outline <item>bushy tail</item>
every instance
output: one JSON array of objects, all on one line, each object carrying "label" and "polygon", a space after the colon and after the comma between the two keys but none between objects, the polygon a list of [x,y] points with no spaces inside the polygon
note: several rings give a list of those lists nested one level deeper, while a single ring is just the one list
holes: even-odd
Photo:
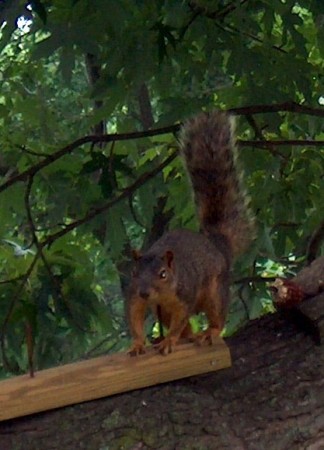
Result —
[{"label": "bushy tail", "polygon": [[236,164],[236,152],[234,132],[234,118],[223,112],[215,111],[210,113],[203,113],[187,121],[182,128],[181,143],[182,152],[192,184],[200,222],[202,230],[206,235],[215,235],[220,233],[228,239],[234,257],[245,249],[254,237],[254,222],[248,207],[247,197],[241,184],[240,173]]}]

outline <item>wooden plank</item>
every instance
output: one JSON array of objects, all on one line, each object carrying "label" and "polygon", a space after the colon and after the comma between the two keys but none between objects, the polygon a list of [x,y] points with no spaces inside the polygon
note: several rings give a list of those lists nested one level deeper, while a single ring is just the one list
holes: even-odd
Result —
[{"label": "wooden plank", "polygon": [[145,355],[131,357],[125,353],[120,353],[57,367],[37,372],[33,379],[28,375],[20,376],[5,380],[0,382],[0,420],[4,420],[100,398],[111,395],[200,374],[219,370],[231,366],[230,352],[223,340],[219,338],[212,346],[196,346],[192,344],[178,345],[173,353],[163,357],[151,348]]}]

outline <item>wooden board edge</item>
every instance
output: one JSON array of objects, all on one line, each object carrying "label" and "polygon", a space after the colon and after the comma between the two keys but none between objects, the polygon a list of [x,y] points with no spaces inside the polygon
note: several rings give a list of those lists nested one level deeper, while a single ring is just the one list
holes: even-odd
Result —
[{"label": "wooden board edge", "polygon": [[227,368],[231,366],[231,357],[229,349],[220,337],[212,346],[204,346],[198,347],[192,344],[184,344],[178,345],[174,352],[166,356],[158,355],[155,350],[149,348],[146,354],[132,358],[124,352],[108,355],[36,372],[34,378],[24,375],[0,381],[0,421],[28,415],[113,395],[164,383],[179,379],[216,371]]}]

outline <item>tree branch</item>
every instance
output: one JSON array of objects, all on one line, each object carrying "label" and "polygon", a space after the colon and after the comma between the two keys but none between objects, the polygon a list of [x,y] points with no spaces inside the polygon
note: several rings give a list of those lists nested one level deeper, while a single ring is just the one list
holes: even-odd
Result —
[{"label": "tree branch", "polygon": [[177,132],[180,128],[180,124],[174,125],[153,130],[118,134],[109,134],[100,136],[92,135],[85,136],[71,143],[54,153],[48,156],[38,163],[19,174],[11,178],[1,185],[0,186],[0,193],[12,185],[19,181],[25,181],[28,177],[33,176],[42,169],[53,163],[62,157],[73,152],[77,148],[88,143],[95,144],[99,142],[107,142],[129,140],[136,139],[164,134]]},{"label": "tree branch", "polygon": [[[237,34],[235,35],[245,36],[250,39],[256,42],[263,44],[265,44],[264,40],[250,33],[243,30],[237,28],[228,24],[224,26],[219,25],[221,24],[217,24],[218,27],[225,32],[231,32]],[[271,45],[270,48],[284,54],[287,54],[287,51],[276,45]]]},{"label": "tree branch", "polygon": [[[0,193],[12,185],[19,181],[25,181],[29,176],[33,176],[41,170],[62,157],[72,152],[79,147],[85,144],[90,143],[107,142],[129,140],[155,136],[170,133],[175,133],[179,131],[181,124],[174,124],[166,127],[144,131],[118,134],[108,134],[100,136],[91,135],[85,136],[71,143],[54,153],[48,156],[38,163],[21,173],[10,178],[0,186]],[[324,117],[324,108],[315,108],[309,107],[292,102],[285,102],[285,103],[270,105],[254,105],[231,109],[227,111],[234,115],[245,115],[280,112],[292,112],[311,115],[319,117]],[[259,143],[261,147],[277,145],[309,145],[322,146],[324,141],[296,140],[289,141],[267,141]],[[252,145],[257,147],[257,141],[239,141],[240,145]],[[268,145],[266,142],[270,142]]]},{"label": "tree branch", "polygon": [[[261,141],[265,143],[266,139],[263,134],[262,129],[260,129],[255,119],[252,115],[248,114],[247,113],[246,118],[246,119],[249,124],[253,130],[255,134],[255,138],[259,139]],[[270,147],[269,148],[269,152],[274,156],[278,156],[283,159],[287,161],[287,157],[278,151],[273,148],[273,146],[272,146]]]},{"label": "tree branch", "polygon": [[245,4],[248,0],[240,0],[239,4],[236,2],[229,3],[228,5],[213,12],[208,12],[207,8],[204,8],[196,4],[196,2],[191,0],[190,2],[189,0],[189,6],[193,12],[200,14],[198,15],[203,15],[208,18],[214,20],[224,20],[226,16]]},{"label": "tree branch", "polygon": [[272,282],[277,278],[275,277],[264,277],[256,275],[254,276],[249,276],[238,279],[233,281],[233,284],[237,284],[256,283],[263,283]]},{"label": "tree branch", "polygon": [[238,145],[242,147],[249,146],[253,147],[266,148],[271,148],[275,146],[312,146],[320,147],[324,146],[324,140],[312,140],[306,139],[308,140],[237,140]]},{"label": "tree branch", "polygon": [[[196,15],[201,15],[206,17],[216,22],[216,26],[225,32],[229,32],[245,36],[259,43],[264,44],[264,40],[246,31],[237,28],[224,21],[225,18],[239,7],[243,6],[248,0],[241,0],[239,5],[234,2],[227,5],[223,8],[219,10],[209,13],[207,9],[195,4],[196,3],[192,1],[188,3],[191,9]],[[271,48],[282,53],[288,53],[280,47],[276,45],[271,45]],[[220,23],[224,23],[224,26],[220,24]]]},{"label": "tree branch", "polygon": [[141,176],[132,184],[126,188],[122,190],[120,194],[100,207],[94,208],[87,214],[82,218],[74,221],[67,225],[61,230],[47,237],[40,243],[43,248],[53,243],[54,241],[68,233],[79,226],[88,222],[98,215],[108,210],[120,201],[128,197],[137,189],[151,179],[165,167],[169,165],[173,161],[177,155],[177,152],[175,151],[159,165],[151,171],[145,173]]},{"label": "tree branch", "polygon": [[0,280],[0,285],[5,284],[16,283],[18,281],[22,280],[24,276],[22,275],[9,279],[5,280]]},{"label": "tree branch", "polygon": [[268,105],[253,105],[229,109],[228,112],[236,115],[259,114],[281,112],[287,112],[303,114],[320,117],[324,117],[324,108],[319,108],[311,107],[299,104],[293,101],[289,102],[285,102],[276,104]]}]

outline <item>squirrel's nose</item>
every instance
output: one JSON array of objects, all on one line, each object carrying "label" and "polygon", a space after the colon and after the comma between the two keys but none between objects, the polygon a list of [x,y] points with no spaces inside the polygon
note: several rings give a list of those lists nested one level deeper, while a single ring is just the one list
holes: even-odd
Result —
[{"label": "squirrel's nose", "polygon": [[149,298],[149,291],[145,290],[140,290],[139,294],[142,298],[146,300],[147,299]]}]

